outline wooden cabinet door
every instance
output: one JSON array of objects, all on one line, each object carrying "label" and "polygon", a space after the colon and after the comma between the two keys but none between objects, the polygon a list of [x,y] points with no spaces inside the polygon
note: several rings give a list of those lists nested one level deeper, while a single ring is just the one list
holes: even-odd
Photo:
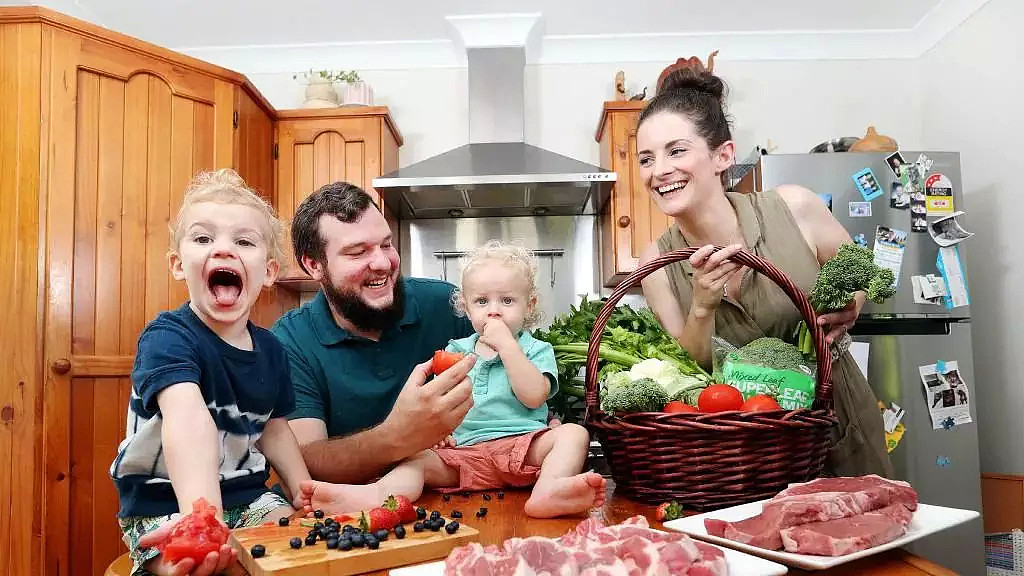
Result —
[{"label": "wooden cabinet door", "polygon": [[[277,207],[281,218],[290,223],[298,206],[304,199],[323,185],[342,180],[361,187],[378,200],[378,196],[371,186],[372,179],[381,173],[381,121],[375,117],[327,118],[292,120],[280,120],[278,124],[278,158]],[[309,279],[296,262],[289,241],[288,245],[289,257],[288,268],[283,277],[288,281],[303,281]]]},{"label": "wooden cabinet door", "polygon": [[49,369],[46,390],[46,554],[47,574],[101,574],[112,560],[125,551],[117,521],[118,499],[108,471],[125,432],[133,357],[140,332],[159,312],[180,306],[188,296],[184,285],[170,277],[166,256],[170,240],[168,224],[178,210],[186,185],[196,171],[231,165],[233,89],[231,84],[119,46],[53,29],[47,87],[50,110],[48,170],[47,247],[49,258],[46,353]]},{"label": "wooden cabinet door", "polygon": [[604,136],[608,142],[601,141],[605,152],[602,159],[603,167],[614,170],[618,175],[609,205],[602,218],[603,252],[602,257],[604,284],[608,287],[614,287],[637,268],[640,253],[660,236],[669,226],[671,219],[660,211],[647,190],[639,172],[636,143],[636,124],[640,113],[639,109],[609,112],[607,132]]}]

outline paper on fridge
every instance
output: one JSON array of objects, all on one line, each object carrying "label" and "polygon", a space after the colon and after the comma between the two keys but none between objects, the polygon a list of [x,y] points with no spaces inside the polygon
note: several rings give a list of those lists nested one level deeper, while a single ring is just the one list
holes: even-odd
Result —
[{"label": "paper on fridge", "polygon": [[882,414],[885,432],[890,434],[893,433],[905,414],[905,410],[895,403],[890,403],[890,407],[883,410]]},{"label": "paper on fridge", "polygon": [[952,309],[957,307],[969,305],[969,296],[958,247],[954,246],[940,248],[937,258],[937,267],[945,281],[945,293],[944,301],[947,309]]},{"label": "paper on fridge", "polygon": [[899,280],[901,267],[906,245],[907,233],[904,231],[884,226],[876,226],[874,249],[874,262],[877,266],[892,270],[894,277],[893,287],[897,288]]},{"label": "paper on fridge", "polygon": [[928,229],[929,234],[938,245],[942,247],[946,247],[954,245],[974,235],[975,234],[964,229],[956,218],[964,214],[961,210],[935,220],[930,223]]},{"label": "paper on fridge", "polygon": [[925,397],[934,429],[946,429],[954,426],[972,422],[969,406],[969,393],[967,384],[959,371],[957,361],[951,361],[929,365],[919,366],[920,377],[925,391]]},{"label": "paper on fridge", "polygon": [[946,292],[945,287],[945,281],[942,277],[932,274],[922,276],[918,275],[912,276],[911,279],[913,290],[913,299],[916,304],[925,304],[944,305]]}]

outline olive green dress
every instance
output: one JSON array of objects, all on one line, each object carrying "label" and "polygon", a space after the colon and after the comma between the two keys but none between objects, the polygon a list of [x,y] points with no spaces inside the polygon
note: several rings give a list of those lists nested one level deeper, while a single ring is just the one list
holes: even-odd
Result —
[{"label": "olive green dress", "polygon": [[[875,474],[891,478],[892,466],[886,450],[883,422],[876,398],[848,349],[833,362],[832,370],[834,407],[840,424],[833,431],[825,472],[832,475],[847,476]],[[812,288],[820,268],[816,256],[807,244],[786,204],[774,190],[750,194],[726,192],[736,212],[747,249],[784,271],[794,284],[806,293]],[[726,298],[715,314],[716,334],[738,347],[764,335],[790,340],[802,316],[790,299],[770,278],[748,269],[741,282],[738,301]],[[683,260],[663,267],[684,316],[688,313],[692,295],[692,266]],[[689,247],[678,227],[673,224],[658,240],[659,251],[663,253]]]}]

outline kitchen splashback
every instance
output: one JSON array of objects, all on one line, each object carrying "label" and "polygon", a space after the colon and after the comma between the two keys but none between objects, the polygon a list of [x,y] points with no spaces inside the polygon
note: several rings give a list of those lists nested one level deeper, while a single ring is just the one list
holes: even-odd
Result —
[{"label": "kitchen splashback", "polygon": [[[401,253],[403,273],[410,276],[444,279],[456,285],[460,285],[461,261],[459,255],[494,239],[520,242],[526,247],[539,252],[537,278],[539,307],[542,313],[540,327],[547,327],[553,318],[568,311],[569,306],[579,302],[583,294],[596,298],[611,291],[599,287],[599,233],[596,216],[579,215],[575,216],[516,217],[457,219],[406,220],[401,222]],[[633,305],[644,305],[641,296],[629,294],[620,302]]]}]

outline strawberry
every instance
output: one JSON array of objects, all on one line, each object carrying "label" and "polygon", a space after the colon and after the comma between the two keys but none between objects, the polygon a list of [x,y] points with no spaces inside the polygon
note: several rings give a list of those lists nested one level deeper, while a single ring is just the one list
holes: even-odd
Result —
[{"label": "strawberry", "polygon": [[361,513],[359,522],[361,530],[372,532],[382,529],[386,530],[390,530],[399,524],[399,517],[397,513],[386,508],[378,507],[365,512]]},{"label": "strawberry", "polygon": [[660,504],[656,511],[656,518],[658,521],[663,522],[677,519],[683,517],[683,507],[674,500]]},{"label": "strawberry", "polygon": [[383,507],[396,513],[399,518],[399,522],[404,524],[417,521],[417,514],[410,500],[406,497],[401,495],[397,496],[391,495],[384,502]]}]

